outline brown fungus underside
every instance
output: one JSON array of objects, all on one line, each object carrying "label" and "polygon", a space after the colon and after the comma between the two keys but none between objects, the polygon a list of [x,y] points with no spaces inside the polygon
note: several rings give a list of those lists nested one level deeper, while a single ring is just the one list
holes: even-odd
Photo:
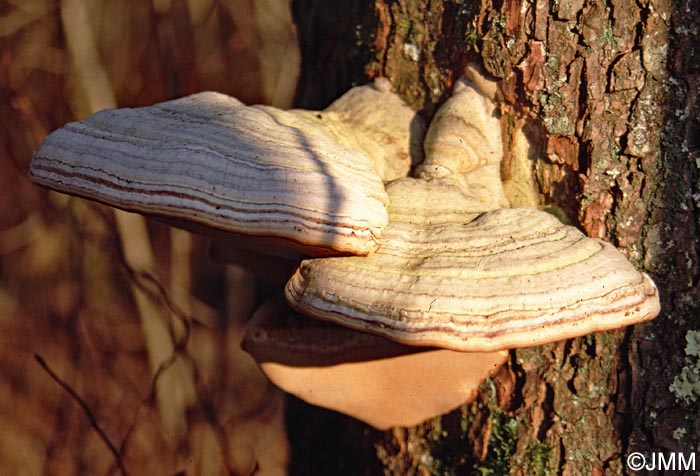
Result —
[{"label": "brown fungus underside", "polygon": [[290,309],[280,296],[269,301],[258,310],[249,324],[242,344],[244,349],[253,356],[269,379],[280,388],[310,403],[341,412],[363,421],[381,430],[399,426],[408,427],[449,411],[474,398],[482,381],[495,372],[507,359],[507,352],[476,353],[458,352],[436,348],[420,348],[407,346],[367,333],[309,318]]}]

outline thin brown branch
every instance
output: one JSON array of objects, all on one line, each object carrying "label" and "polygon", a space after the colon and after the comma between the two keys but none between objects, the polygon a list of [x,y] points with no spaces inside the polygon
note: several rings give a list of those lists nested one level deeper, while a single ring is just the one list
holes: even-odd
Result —
[{"label": "thin brown branch", "polygon": [[[170,358],[160,364],[152,377],[151,384],[149,392],[142,402],[137,411],[132,424],[123,438],[119,448],[119,454],[123,455],[126,454],[127,448],[131,437],[138,424],[142,421],[142,417],[144,413],[144,408],[152,408],[156,400],[157,388],[157,382],[162,373],[166,370],[171,367],[178,357],[178,353],[173,353]],[[106,474],[111,476],[118,467],[115,463]]]},{"label": "thin brown branch", "polygon": [[115,463],[124,476],[128,476],[122,460],[120,451],[115,446],[99,424],[96,417],[87,403],[73,388],[64,381],[51,369],[43,358],[39,354],[34,354],[35,359],[54,381],[62,387],[79,405],[90,422],[90,426],[94,429],[111,452],[115,458]]}]

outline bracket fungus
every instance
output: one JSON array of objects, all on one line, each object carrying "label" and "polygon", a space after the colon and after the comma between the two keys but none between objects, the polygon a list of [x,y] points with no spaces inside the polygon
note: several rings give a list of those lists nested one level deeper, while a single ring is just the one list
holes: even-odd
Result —
[{"label": "bracket fungus", "polygon": [[384,182],[407,176],[413,167],[423,160],[423,138],[425,134],[425,126],[422,118],[406,105],[402,99],[392,91],[391,84],[387,78],[379,77],[370,85],[355,87],[351,89],[335,101],[324,110],[319,112],[296,109],[289,112],[310,121],[313,127],[322,128],[326,134],[338,143],[363,152],[371,159],[374,168]]},{"label": "bracket fungus", "polygon": [[[328,258],[303,261],[286,286],[286,295],[292,307],[305,314],[392,339],[408,345],[429,346],[476,352],[531,346],[624,326],[654,318],[659,312],[657,289],[645,273],[640,273],[610,244],[585,236],[575,228],[564,225],[548,213],[528,208],[505,208],[485,213],[472,220],[470,214],[439,213],[438,209],[445,209],[448,197],[443,194],[431,201],[415,201],[406,189],[423,188],[426,195],[432,190],[430,181],[406,178],[391,183],[387,188],[390,197],[389,226],[385,229],[382,248],[369,257]],[[463,205],[455,200],[454,211]]]},{"label": "bracket fungus", "polygon": [[655,317],[659,312],[658,291],[648,275],[638,272],[611,244],[588,237],[546,213],[532,208],[509,208],[500,179],[502,148],[499,122],[493,102],[466,79],[459,80],[453,96],[438,110],[427,132],[425,143],[426,160],[417,170],[419,178],[400,178],[386,186],[390,198],[389,225],[385,228],[381,248],[368,258],[333,258],[303,261],[287,284],[285,294],[291,306],[301,313],[411,345],[430,346],[473,352],[532,346],[641,322]]},{"label": "bracket fungus", "polygon": [[317,258],[302,261],[286,284],[285,297],[297,316],[279,299],[262,306],[251,323],[243,345],[275,384],[307,401],[350,414],[377,427],[408,426],[447,411],[470,399],[481,381],[506,360],[506,349],[536,345],[650,320],[659,313],[658,291],[648,275],[638,272],[611,244],[586,236],[547,213],[530,208],[510,208],[499,173],[503,156],[499,117],[492,98],[494,85],[485,79],[458,81],[453,95],[435,114],[424,141],[425,161],[406,177],[421,156],[422,121],[391,91],[387,79],[353,89],[323,111],[283,111],[265,106],[247,106],[223,94],[203,93],[145,108],[104,111],[52,133],[36,152],[29,173],[36,183],[140,213],[155,215],[217,238],[219,258],[240,262],[252,259],[260,268],[261,254],[287,256],[293,260],[265,262],[272,279],[285,279],[301,254]]},{"label": "bracket fungus", "polygon": [[381,173],[386,179],[409,173],[417,135],[423,131],[420,119],[380,80],[373,86],[356,87],[323,111],[283,111],[267,106],[246,106],[236,99],[222,94],[206,92],[144,108],[101,111],[80,122],[71,123],[49,135],[34,155],[29,174],[34,182],[63,192],[97,200],[123,209],[165,218],[174,224],[206,234],[231,239],[236,246],[255,248],[266,253],[315,256],[351,254],[366,255],[377,249],[382,231],[387,224],[386,199]]},{"label": "bracket fungus", "polygon": [[439,108],[431,121],[424,141],[425,161],[417,167],[416,173],[419,178],[439,178],[450,177],[460,185],[464,193],[479,199],[484,205],[481,211],[485,211],[508,206],[501,179],[501,164],[503,153],[500,124],[494,103],[478,89],[476,85],[465,78],[460,78],[455,85],[452,96]]},{"label": "bracket fungus", "polygon": [[344,413],[380,429],[398,426],[413,426],[427,419],[447,412],[474,398],[481,382],[496,371],[507,360],[508,352],[471,353],[448,350],[410,347],[377,336],[309,318],[292,311],[280,297],[269,301],[258,310],[249,324],[242,344],[244,349],[253,356],[269,379],[280,388],[310,403]]}]

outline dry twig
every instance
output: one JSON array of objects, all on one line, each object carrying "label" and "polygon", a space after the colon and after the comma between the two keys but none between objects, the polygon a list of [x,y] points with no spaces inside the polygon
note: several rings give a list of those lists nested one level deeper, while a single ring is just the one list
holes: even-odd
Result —
[{"label": "dry twig", "polygon": [[79,405],[90,422],[90,426],[94,429],[111,452],[115,458],[115,463],[124,476],[129,476],[123,463],[120,451],[116,447],[98,423],[96,417],[87,402],[69,385],[64,381],[51,369],[43,358],[39,354],[34,354],[35,359],[44,370],[48,373],[50,377],[66,391]]}]

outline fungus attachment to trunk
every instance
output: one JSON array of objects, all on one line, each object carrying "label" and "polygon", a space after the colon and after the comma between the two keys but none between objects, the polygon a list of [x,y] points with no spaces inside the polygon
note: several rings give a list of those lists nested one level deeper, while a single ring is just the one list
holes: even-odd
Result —
[{"label": "fungus attachment to trunk", "polygon": [[237,246],[267,253],[291,256],[367,255],[379,247],[382,231],[387,223],[387,199],[382,180],[405,176],[420,157],[420,142],[423,131],[422,121],[389,89],[387,80],[378,80],[375,85],[354,88],[324,111],[283,111],[267,106],[246,106],[236,99],[222,94],[206,92],[144,108],[105,110],[51,133],[35,153],[30,168],[31,180],[58,191],[93,199],[126,210],[151,215],[197,232],[231,240]]},{"label": "fungus attachment to trunk", "polygon": [[[497,106],[471,81],[463,77],[455,84],[452,96],[439,108],[431,121],[424,141],[425,159],[416,170],[416,176],[427,179],[449,177],[458,183],[463,192],[479,200],[483,205],[482,211],[509,206],[503,187],[501,177],[501,164],[503,157],[503,150],[500,123]],[[483,88],[486,81],[482,79],[481,84]]]},{"label": "fungus attachment to trunk", "polygon": [[292,311],[281,296],[268,301],[257,311],[249,325],[242,344],[244,349],[253,356],[269,379],[280,388],[310,403],[344,413],[380,429],[398,426],[413,426],[429,418],[445,413],[474,398],[480,384],[506,361],[508,352],[473,353],[457,352],[443,349],[410,347],[370,334],[310,318]]},{"label": "fungus attachment to trunk", "polygon": [[[434,181],[406,178],[392,182],[387,188],[390,199],[389,226],[385,229],[382,247],[371,256],[304,260],[286,286],[286,296],[291,306],[304,314],[388,338],[408,345],[433,346],[472,352],[489,351],[538,345],[599,331],[617,328],[651,319],[659,313],[658,291],[647,275],[639,272],[609,243],[587,237],[573,227],[564,225],[551,215],[531,208],[506,208],[484,213],[473,219],[474,214],[468,212],[474,201],[456,193],[435,193]],[[431,200],[419,199],[431,195]]]}]

